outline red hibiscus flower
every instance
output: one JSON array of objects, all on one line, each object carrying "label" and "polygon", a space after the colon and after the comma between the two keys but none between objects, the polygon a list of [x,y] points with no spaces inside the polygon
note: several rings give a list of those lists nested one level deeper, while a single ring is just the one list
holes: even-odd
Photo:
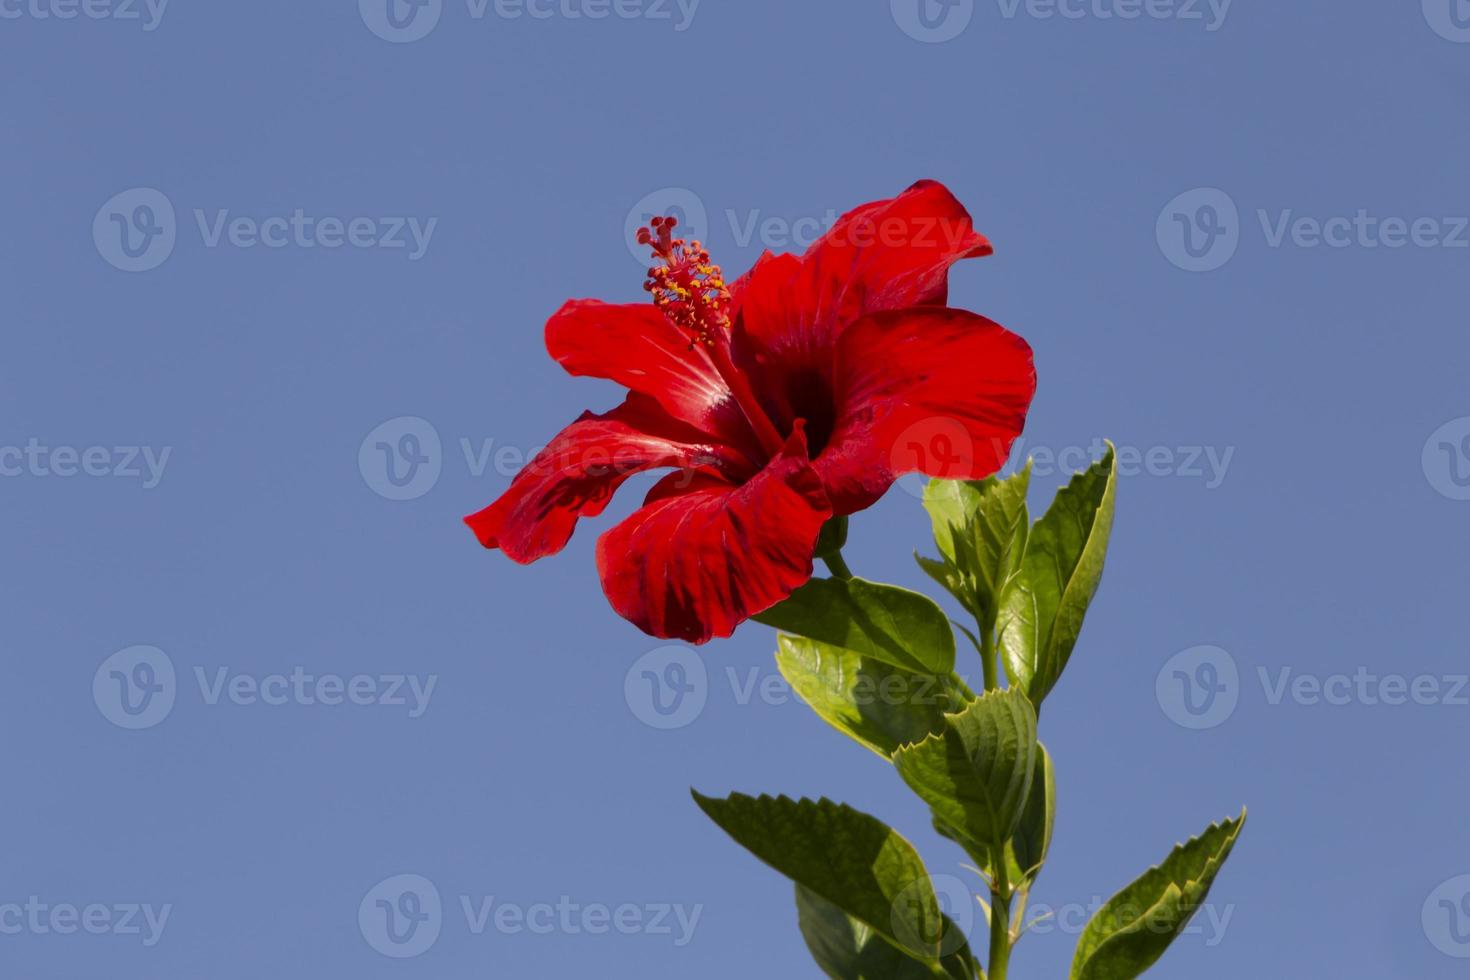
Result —
[{"label": "red hibiscus flower", "polygon": [[592,300],[570,300],[546,324],[548,352],[572,375],[608,378],[631,389],[624,403],[603,415],[587,413],[559,433],[491,506],[465,519],[482,544],[524,564],[563,549],[580,517],[601,514],[620,483],[639,470],[674,468],[650,490],[641,508],[599,538],[596,559],[606,595],[616,611],[651,635],[702,643],[781,601],[811,577],[817,538],[826,520],[868,508],[906,471],[950,478],[982,478],[1000,469],[1021,429],[1036,386],[1031,351],[1023,340],[986,318],[946,306],[948,269],[956,260],[993,251],[945,186],[925,180],[893,199],[866,204],[845,215],[801,256],[764,254],[746,276],[728,287],[700,244],[673,238],[674,219],[656,219],[639,234],[658,262],[645,285],[653,304],[615,305]]}]

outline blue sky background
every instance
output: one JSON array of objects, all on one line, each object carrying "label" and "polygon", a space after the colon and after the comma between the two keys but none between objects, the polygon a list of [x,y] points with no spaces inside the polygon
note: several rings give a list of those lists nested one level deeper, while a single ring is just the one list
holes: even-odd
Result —
[{"label": "blue sky background", "polygon": [[[738,272],[783,233],[930,176],[950,184],[998,252],[955,271],[951,301],[1004,322],[1033,343],[1041,379],[1026,444],[1051,454],[1107,436],[1156,464],[1122,480],[1108,570],[1072,663],[1041,720],[1061,781],[1056,843],[1034,900],[1063,910],[1105,898],[1206,823],[1250,805],[1251,823],[1211,897],[1217,919],[1176,943],[1158,977],[1456,977],[1470,951],[1470,852],[1465,783],[1465,551],[1470,535],[1466,191],[1470,10],[1461,4],[1234,3],[1116,17],[1128,0],[1049,7],[988,0],[930,9],[925,30],[915,3],[703,0],[695,9],[629,0],[601,20],[573,0],[512,17],[447,0],[398,32],[371,2],[142,5],[57,20],[49,0],[0,0],[0,318],[0,517],[4,530],[0,974],[20,978],[376,978],[816,976],[796,929],[789,885],[728,840],[691,805],[687,789],[829,795],[883,817],[915,840],[936,873],[966,875],[896,776],[792,700],[744,693],[773,672],[771,631],[752,625],[705,651],[704,709],[677,731],[651,728],[628,673],[658,647],[606,607],[592,565],[595,533],[641,500],[642,478],[560,556],[524,570],[479,549],[458,520],[507,486],[507,464],[470,465],[463,448],[529,452],[582,410],[614,404],[612,385],[565,377],[542,350],[543,320],[568,296],[638,299],[641,276],[624,231],[639,202],[699,202],[717,259]],[[428,705],[211,702],[195,675],[261,680],[298,669],[313,675],[436,678]],[[493,905],[702,906],[689,940],[653,931],[473,930],[460,907]],[[412,959],[381,956],[357,915],[380,882],[407,873],[432,882],[443,903],[438,939]],[[929,533],[915,498],[898,488],[854,523],[848,561],[862,575],[923,587],[909,555]],[[246,247],[250,226],[210,239],[219,221],[293,216],[359,219],[359,242],[392,238],[393,219],[438,220],[422,251],[410,247]],[[1373,681],[1331,704],[1269,690],[1281,679],[1362,673],[1435,678],[1434,703],[1381,704]],[[172,710],[142,730],[124,729],[110,670],[138,679],[137,645],[158,649],[174,672]],[[1079,925],[1064,918],[1018,947],[1013,976],[1063,976]],[[105,905],[96,935],[14,925],[3,905]],[[1190,715],[1173,670],[1198,679],[1205,659],[1228,688]],[[115,927],[129,904],[171,908],[159,941]],[[378,440],[428,460],[406,489],[387,482]],[[1362,213],[1329,247],[1296,219],[1354,219]],[[126,447],[169,453],[156,482]],[[1053,470],[1034,479],[1037,511],[1065,477]],[[130,227],[139,258],[124,256],[115,216]]]}]

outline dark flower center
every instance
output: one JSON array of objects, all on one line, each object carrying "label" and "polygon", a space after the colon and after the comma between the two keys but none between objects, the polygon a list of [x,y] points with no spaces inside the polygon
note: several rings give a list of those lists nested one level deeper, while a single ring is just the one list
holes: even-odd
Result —
[{"label": "dark flower center", "polygon": [[805,367],[787,374],[784,386],[791,415],[790,421],[785,428],[789,433],[796,419],[804,419],[809,458],[814,459],[826,448],[832,436],[836,421],[835,395],[830,377],[815,367]]}]

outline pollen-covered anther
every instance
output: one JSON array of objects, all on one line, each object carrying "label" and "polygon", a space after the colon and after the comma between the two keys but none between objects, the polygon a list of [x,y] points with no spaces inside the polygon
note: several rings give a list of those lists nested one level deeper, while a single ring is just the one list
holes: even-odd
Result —
[{"label": "pollen-covered anther", "polygon": [[711,263],[709,254],[698,240],[688,242],[672,236],[678,220],[672,217],[654,217],[650,227],[639,228],[637,242],[649,246],[657,264],[649,269],[644,287],[652,296],[655,304],[672,323],[691,334],[691,343],[713,344],[716,337],[729,329],[729,292],[720,267]]}]

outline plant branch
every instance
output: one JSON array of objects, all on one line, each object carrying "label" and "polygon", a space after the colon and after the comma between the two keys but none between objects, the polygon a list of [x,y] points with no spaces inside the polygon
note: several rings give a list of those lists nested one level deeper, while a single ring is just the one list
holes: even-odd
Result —
[{"label": "plant branch", "polygon": [[1004,845],[991,857],[995,872],[991,885],[990,922],[989,929],[990,937],[987,973],[989,980],[1005,980],[1011,948],[1010,924],[1009,919],[1012,896]]},{"label": "plant branch", "polygon": [[846,563],[840,551],[836,550],[822,556],[822,559],[832,573],[834,577],[845,580],[854,578],[852,571]]}]

